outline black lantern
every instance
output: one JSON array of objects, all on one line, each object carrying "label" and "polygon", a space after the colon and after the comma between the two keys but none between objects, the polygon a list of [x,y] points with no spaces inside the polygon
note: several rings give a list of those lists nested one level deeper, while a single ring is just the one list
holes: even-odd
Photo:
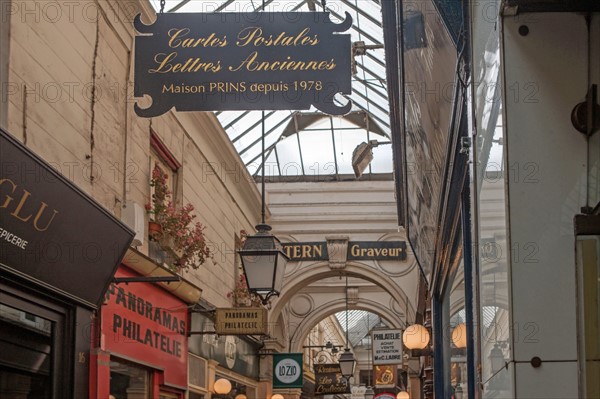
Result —
[{"label": "black lantern", "polygon": [[339,363],[342,376],[347,380],[354,375],[354,371],[356,362],[354,357],[352,353],[348,347],[342,354],[339,359]]},{"label": "black lantern", "polygon": [[375,394],[375,393],[372,387],[370,386],[368,387],[367,387],[364,394],[364,398],[367,399],[373,399]]},{"label": "black lantern", "polygon": [[280,242],[277,238],[270,233],[271,227],[265,223],[265,215],[266,211],[265,198],[265,173],[264,169],[265,161],[265,113],[263,110],[262,115],[262,133],[261,140],[262,144],[261,167],[261,202],[262,206],[261,217],[261,224],[256,226],[257,234],[247,237],[243,249],[239,251],[240,256],[249,291],[258,295],[261,299],[263,304],[267,304],[272,296],[279,296],[283,283],[285,268],[288,258],[284,252]]},{"label": "black lantern", "polygon": [[281,289],[286,265],[288,258],[284,252],[280,241],[270,233],[271,227],[263,223],[256,226],[257,231],[256,235],[248,236],[244,245],[243,249],[239,251],[248,286],[249,291],[258,295],[264,304],[268,303],[269,299],[273,296],[279,296]]},{"label": "black lantern", "polygon": [[346,334],[346,347],[339,359],[339,363],[342,376],[349,382],[349,378],[353,376],[356,362],[354,357],[348,346],[349,346],[348,333],[348,276],[346,276],[345,293],[345,299],[346,309],[345,314]]}]

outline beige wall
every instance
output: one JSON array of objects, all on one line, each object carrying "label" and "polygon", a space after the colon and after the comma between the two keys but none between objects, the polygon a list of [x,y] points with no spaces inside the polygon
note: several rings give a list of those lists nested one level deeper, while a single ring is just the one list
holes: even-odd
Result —
[{"label": "beige wall", "polygon": [[[234,287],[234,235],[242,229],[251,231],[260,213],[260,198],[256,185],[245,176],[243,164],[213,113],[169,113],[154,119],[139,119],[133,111],[131,50],[134,32],[131,19],[141,10],[148,22],[153,14],[148,0],[115,1],[111,0],[53,1],[13,0],[3,16],[10,15],[10,60],[8,70],[8,131],[54,166],[119,218],[126,200],[142,205],[149,201],[149,144],[150,127],[157,133],[181,164],[182,199],[196,207],[199,220],[207,226],[206,235],[215,248],[214,264],[209,260],[197,271],[186,277],[203,289],[203,298],[218,306],[230,305],[225,293]],[[138,249],[147,252],[147,243]]]}]

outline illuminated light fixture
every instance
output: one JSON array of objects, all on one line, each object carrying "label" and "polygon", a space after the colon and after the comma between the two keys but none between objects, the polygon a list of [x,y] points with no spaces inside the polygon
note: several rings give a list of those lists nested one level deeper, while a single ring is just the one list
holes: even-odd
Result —
[{"label": "illuminated light fixture", "polygon": [[275,394],[271,396],[271,399],[284,399],[284,396],[280,394]]},{"label": "illuminated light fixture", "polygon": [[451,336],[452,341],[454,344],[456,348],[466,348],[467,344],[467,332],[465,323],[459,323],[453,330]]},{"label": "illuminated light fixture", "polygon": [[413,324],[405,329],[402,337],[404,346],[408,349],[425,349],[428,345],[430,340],[430,336],[429,332],[425,326],[418,324]]},{"label": "illuminated light fixture", "polygon": [[220,378],[214,382],[213,389],[216,394],[221,395],[225,395],[229,394],[232,388],[232,385],[230,381],[224,378]]},{"label": "illuminated light fixture", "polygon": [[401,391],[396,395],[396,399],[410,399],[410,396],[408,392],[406,391]]},{"label": "illuminated light fixture", "polygon": [[271,227],[265,223],[265,173],[264,169],[265,161],[265,151],[264,134],[265,130],[264,119],[265,115],[263,110],[262,130],[263,128],[262,141],[262,158],[261,167],[262,177],[261,181],[262,209],[262,223],[256,226],[257,234],[247,237],[243,247],[239,252],[249,291],[258,295],[261,299],[263,304],[268,304],[271,296],[279,296],[282,288],[285,269],[288,258],[284,252],[280,241],[270,233]]},{"label": "illuminated light fixture", "polygon": [[349,378],[353,376],[356,363],[356,361],[353,355],[348,346],[349,342],[348,337],[348,276],[346,276],[345,294],[346,304],[345,320],[346,328],[346,347],[344,351],[341,355],[339,359],[340,370],[343,377],[349,382]]},{"label": "illuminated light fixture", "polygon": [[372,149],[381,145],[387,144],[391,144],[391,142],[379,142],[376,140],[370,140],[368,143],[364,142],[358,145],[353,152],[352,159],[352,165],[356,178],[360,178],[373,159],[374,158]]},{"label": "illuminated light fixture", "polygon": [[241,393],[237,395],[236,394],[235,399],[247,399],[247,396],[245,394]]}]

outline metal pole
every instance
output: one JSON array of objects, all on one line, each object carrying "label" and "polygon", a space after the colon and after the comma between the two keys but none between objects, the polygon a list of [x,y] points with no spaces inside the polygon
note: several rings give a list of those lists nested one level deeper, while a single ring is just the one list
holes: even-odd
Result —
[{"label": "metal pole", "polygon": [[261,186],[262,208],[262,224],[265,225],[265,215],[266,211],[265,206],[266,208],[265,201],[265,143],[265,111],[262,111],[262,126],[261,141],[262,145],[261,164]]}]

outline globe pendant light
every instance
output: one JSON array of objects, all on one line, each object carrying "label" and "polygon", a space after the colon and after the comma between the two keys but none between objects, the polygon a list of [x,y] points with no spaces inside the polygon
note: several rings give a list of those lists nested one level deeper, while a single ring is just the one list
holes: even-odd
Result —
[{"label": "globe pendant light", "polygon": [[215,393],[218,395],[228,395],[232,388],[232,385],[230,381],[224,378],[220,378],[214,382],[213,388]]},{"label": "globe pendant light", "polygon": [[466,348],[467,344],[467,338],[466,334],[467,332],[465,323],[459,323],[453,330],[451,336],[452,341],[454,344],[456,348]]},{"label": "globe pendant light", "polygon": [[404,346],[408,349],[424,349],[428,346],[430,338],[430,334],[426,327],[422,325],[418,324],[413,324],[405,329],[403,333],[403,340]]}]

